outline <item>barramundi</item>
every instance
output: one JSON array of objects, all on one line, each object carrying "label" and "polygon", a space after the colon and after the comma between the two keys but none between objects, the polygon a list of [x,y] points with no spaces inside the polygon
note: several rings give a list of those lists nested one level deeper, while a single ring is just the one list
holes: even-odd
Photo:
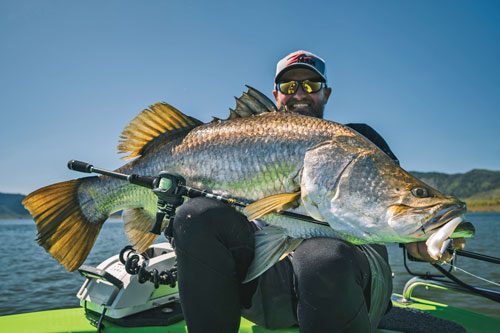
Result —
[{"label": "barramundi", "polygon": [[[273,103],[256,90],[250,88],[237,102],[237,107],[226,120],[217,119],[205,124],[165,103],[157,103],[140,113],[123,131],[118,151],[128,154],[125,159],[134,159],[115,171],[123,173],[155,176],[164,171],[184,177],[188,186],[202,189],[250,203],[243,212],[252,220],[263,220],[267,226],[256,234],[256,266],[251,274],[255,277],[294,247],[300,240],[315,237],[335,237],[357,244],[382,243],[407,243],[426,239],[452,220],[452,228],[433,240],[433,247],[438,249],[453,231],[465,212],[465,204],[454,197],[445,195],[419,180],[404,170],[374,144],[351,128],[335,122],[276,110]],[[155,220],[157,199],[151,190],[105,176],[82,178],[59,183],[42,188],[28,195],[23,202],[35,220],[38,231],[37,241],[70,272],[81,266],[90,251],[103,224],[110,215],[121,210],[126,232],[132,245],[139,251],[145,250],[157,236],[149,232]],[[277,213],[281,210],[289,210],[327,223],[323,225],[291,218]]]}]

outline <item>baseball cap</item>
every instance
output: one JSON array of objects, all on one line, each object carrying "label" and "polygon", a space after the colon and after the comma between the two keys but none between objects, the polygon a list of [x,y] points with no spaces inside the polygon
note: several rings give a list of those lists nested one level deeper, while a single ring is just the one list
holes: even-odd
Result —
[{"label": "baseball cap", "polygon": [[304,68],[309,69],[317,73],[325,82],[327,81],[326,74],[326,68],[325,61],[321,58],[310,52],[302,50],[298,50],[286,56],[277,63],[276,70],[275,83],[278,83],[283,74],[288,71],[295,68]]}]

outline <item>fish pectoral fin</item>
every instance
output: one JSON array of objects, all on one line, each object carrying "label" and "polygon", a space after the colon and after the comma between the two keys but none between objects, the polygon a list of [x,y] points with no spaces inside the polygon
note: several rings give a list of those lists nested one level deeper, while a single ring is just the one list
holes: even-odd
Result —
[{"label": "fish pectoral fin", "polygon": [[296,201],[300,196],[300,191],[290,193],[283,193],[269,196],[262,199],[258,200],[244,208],[243,211],[246,215],[249,220],[254,220],[259,218],[267,214],[280,211],[285,210],[292,207],[296,205]]},{"label": "fish pectoral fin", "polygon": [[184,131],[188,131],[202,124],[202,122],[192,117],[186,115],[172,106],[166,103],[157,103],[142,111],[139,115],[135,117],[123,131],[121,135],[121,139],[118,146],[119,153],[126,153],[130,154],[122,159],[130,159],[142,155],[147,146],[160,136],[177,134]]},{"label": "fish pectoral fin", "polygon": [[[148,247],[153,243],[157,236],[157,235],[150,232],[155,222],[155,217],[151,215],[148,211],[142,208],[137,208],[133,209],[128,209],[123,211],[122,215],[125,225],[125,231],[130,243],[137,252],[141,253],[147,250]],[[166,221],[163,222],[162,231],[165,226]]]},{"label": "fish pectoral fin", "polygon": [[255,233],[255,256],[248,270],[244,283],[248,282],[258,277],[277,262],[282,259],[282,256],[293,246],[298,245],[295,239],[292,239],[285,234],[285,230],[281,228],[271,226],[267,226]]}]

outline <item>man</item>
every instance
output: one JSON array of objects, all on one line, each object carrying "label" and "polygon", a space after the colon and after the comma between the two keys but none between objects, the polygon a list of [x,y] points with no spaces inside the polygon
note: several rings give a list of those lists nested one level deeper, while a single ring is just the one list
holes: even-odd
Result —
[{"label": "man", "polygon": [[[179,286],[183,311],[190,333],[205,332],[237,332],[241,315],[268,328],[290,327],[297,324],[302,332],[367,332],[375,330],[379,320],[390,304],[391,280],[386,248],[378,245],[361,248],[333,238],[314,238],[305,240],[291,255],[276,264],[258,278],[246,284],[242,284],[254,255],[255,248],[254,233],[258,228],[236,210],[219,202],[204,198],[195,198],[182,205],[175,216],[174,235],[178,264]],[[274,95],[278,106],[281,110],[322,118],[325,106],[331,94],[331,89],[327,84],[325,62],[314,54],[304,51],[297,51],[282,59],[277,66]],[[392,158],[397,160],[383,139],[369,126],[362,124],[351,124],[350,126],[371,140]]]},{"label": "man", "polygon": [[[379,264],[384,266],[386,273],[378,272],[377,280],[372,278],[370,259],[360,248],[336,239],[320,239],[305,240],[290,258],[295,274],[301,274],[294,282],[295,292],[299,296],[297,315],[301,331],[314,332],[332,332],[336,331],[365,332],[376,329],[378,321],[389,305],[392,286],[386,248],[379,245],[371,246],[378,255]],[[326,67],[324,60],[309,52],[300,50],[290,54],[278,62],[273,93],[278,107],[286,112],[293,112],[314,117],[323,118],[324,110],[332,91],[327,85]],[[397,162],[396,158],[382,137],[369,126],[362,124],[347,124],[367,137]],[[381,282],[386,286],[379,297],[384,298],[378,309],[370,309],[372,285]],[[379,311],[369,319],[369,311]]]}]

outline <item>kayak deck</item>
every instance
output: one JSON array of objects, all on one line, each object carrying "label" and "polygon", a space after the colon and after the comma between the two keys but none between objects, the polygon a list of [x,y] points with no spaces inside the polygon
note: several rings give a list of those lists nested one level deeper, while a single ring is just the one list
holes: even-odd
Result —
[{"label": "kayak deck", "polygon": [[[89,323],[85,316],[83,308],[70,308],[66,309],[51,310],[4,316],[0,317],[0,326],[5,332],[48,333],[59,333],[66,332],[85,333],[96,332],[96,328]],[[405,305],[397,300],[399,295],[393,295],[393,306],[401,308],[408,308],[425,311],[435,317],[452,321],[464,326],[469,333],[500,332],[500,318],[495,318],[434,302],[417,298],[412,298],[413,304]],[[187,329],[184,320],[168,326],[130,327],[117,326],[105,321],[105,329],[101,330],[108,333],[121,332],[181,333],[186,333]],[[274,330],[269,330],[257,326],[242,317],[239,333],[263,333],[267,332],[282,333],[297,333],[299,329],[293,328]],[[379,329],[378,332],[395,332],[395,331]]]}]

